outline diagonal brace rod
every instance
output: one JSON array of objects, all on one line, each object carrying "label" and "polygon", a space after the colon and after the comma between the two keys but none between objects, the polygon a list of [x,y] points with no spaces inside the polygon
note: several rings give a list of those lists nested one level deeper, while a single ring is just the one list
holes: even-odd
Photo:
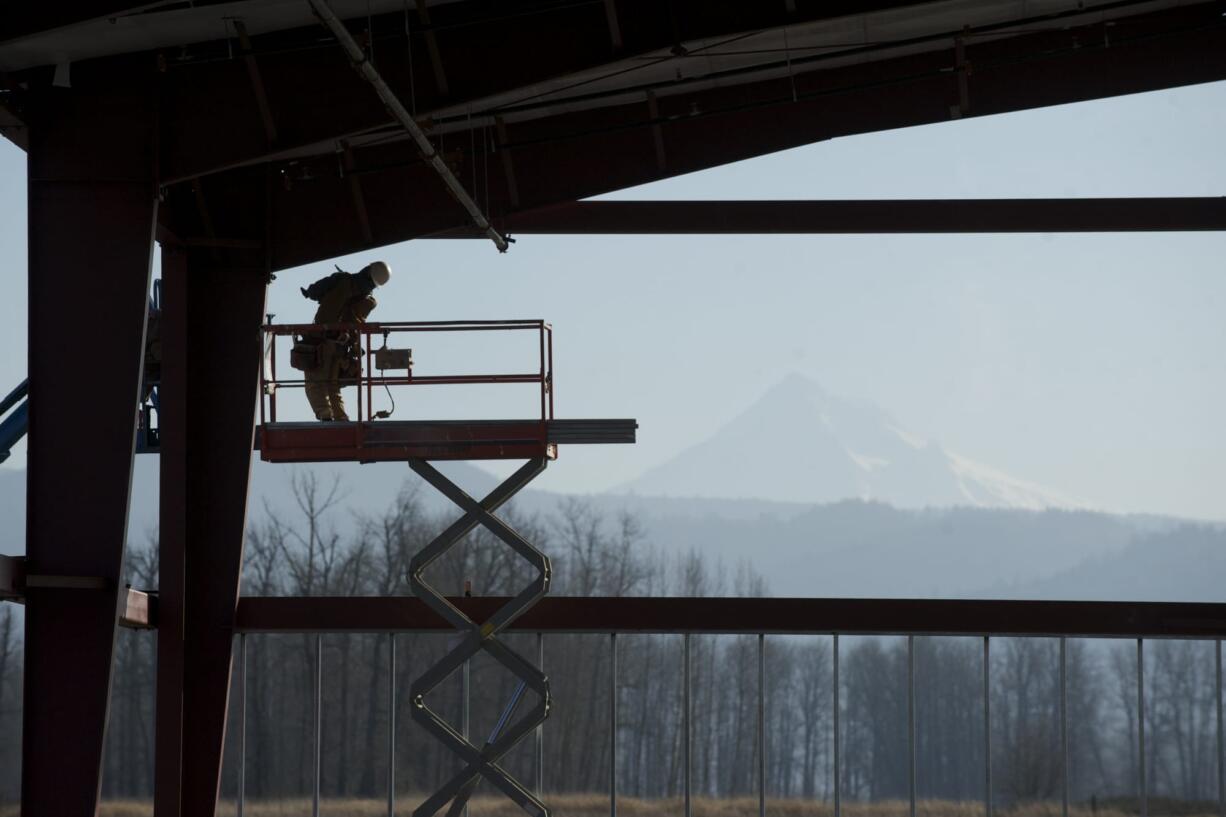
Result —
[{"label": "diagonal brace rod", "polygon": [[353,63],[355,68],[374,89],[398,123],[408,132],[423,157],[439,176],[452,194],[468,213],[473,222],[497,247],[500,252],[506,252],[509,246],[507,238],[494,228],[479,207],[440,156],[424,132],[368,59],[343,23],[335,14],[325,0],[307,0],[320,19],[332,32]]}]

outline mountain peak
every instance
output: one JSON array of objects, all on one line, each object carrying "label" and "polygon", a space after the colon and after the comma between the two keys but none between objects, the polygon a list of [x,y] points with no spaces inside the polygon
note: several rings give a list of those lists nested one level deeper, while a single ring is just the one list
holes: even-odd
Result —
[{"label": "mountain peak", "polygon": [[757,401],[707,439],[623,487],[641,495],[762,499],[820,504],[850,499],[881,501],[900,507],[943,507],[961,505],[1032,508],[1079,505],[1050,491],[949,453],[939,444],[906,430],[882,409],[870,403],[849,400],[829,393],[818,381],[793,372],[768,389]]}]

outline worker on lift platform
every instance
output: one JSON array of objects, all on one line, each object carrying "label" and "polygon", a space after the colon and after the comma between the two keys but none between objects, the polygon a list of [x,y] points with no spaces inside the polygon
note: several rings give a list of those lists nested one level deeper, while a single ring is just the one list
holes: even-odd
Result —
[{"label": "worker on lift platform", "polygon": [[[355,381],[360,371],[358,338],[339,331],[330,331],[305,339],[317,348],[316,366],[305,370],[305,394],[318,421],[348,421],[340,391],[343,381]],[[355,274],[339,270],[300,290],[304,296],[320,303],[313,321],[317,324],[363,324],[377,303],[371,293],[388,282],[391,274],[389,265],[377,260]]]}]

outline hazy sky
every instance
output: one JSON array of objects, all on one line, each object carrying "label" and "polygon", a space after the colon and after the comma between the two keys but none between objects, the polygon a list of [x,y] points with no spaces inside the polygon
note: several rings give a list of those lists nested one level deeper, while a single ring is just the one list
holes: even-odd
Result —
[{"label": "hazy sky", "polygon": [[[396,271],[375,316],[387,320],[543,317],[555,325],[558,417],[638,417],[639,445],[567,450],[538,484],[555,490],[596,491],[621,484],[709,435],[791,371],[812,377],[837,394],[878,403],[906,428],[934,438],[953,451],[1108,509],[1226,519],[1226,234],[1141,235],[682,237],[524,237],[503,257],[486,241],[419,241],[337,261],[348,269],[382,256]],[[1226,84],[1218,84],[830,141],[617,194],[626,198],[848,198],[1226,195]],[[5,295],[0,301],[0,390],[26,375],[25,155],[0,141],[0,256]],[[401,397],[397,418],[496,415],[532,410],[530,393],[504,404],[505,391],[459,392],[435,389]],[[529,345],[415,345],[419,372],[535,365]],[[312,311],[297,289],[330,269],[324,264],[282,273],[269,295],[279,320],[308,321]],[[4,467],[24,467],[23,448]]]}]

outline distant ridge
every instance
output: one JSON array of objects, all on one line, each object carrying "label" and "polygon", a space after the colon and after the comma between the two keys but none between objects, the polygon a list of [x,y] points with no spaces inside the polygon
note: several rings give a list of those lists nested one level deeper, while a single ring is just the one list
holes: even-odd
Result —
[{"label": "distant ridge", "polygon": [[906,430],[886,412],[874,405],[846,400],[830,394],[814,381],[794,373],[767,391],[757,402],[707,439],[614,491],[649,496],[754,498],[788,502],[825,503],[854,499],[886,503],[901,508],[965,506],[1038,510],[1048,508],[1086,509],[1088,504],[945,450],[941,445]]}]

